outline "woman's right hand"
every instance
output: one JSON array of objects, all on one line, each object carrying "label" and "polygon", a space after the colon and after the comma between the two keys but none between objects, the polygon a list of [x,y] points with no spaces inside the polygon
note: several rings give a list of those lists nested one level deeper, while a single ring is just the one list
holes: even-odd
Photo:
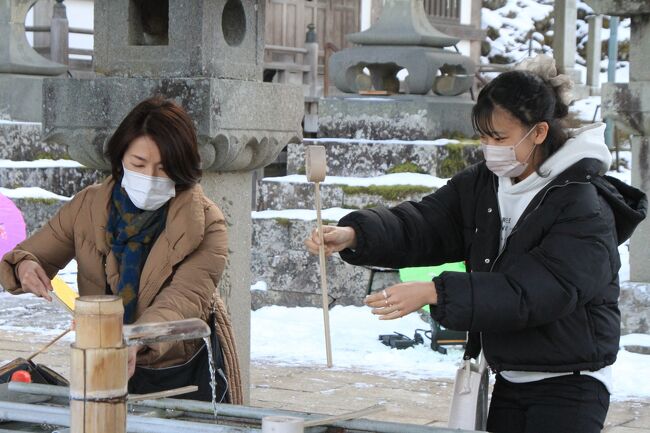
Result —
[{"label": "woman's right hand", "polygon": [[[348,248],[354,249],[356,246],[356,234],[353,228],[349,227],[327,226],[323,226],[323,237],[326,257],[330,255]],[[309,252],[316,255],[319,254],[319,247],[320,243],[319,239],[318,228],[315,228],[312,232],[310,237],[304,242]]]},{"label": "woman's right hand", "polygon": [[26,292],[30,292],[37,296],[42,297],[51,302],[52,300],[51,295],[48,293],[53,290],[50,280],[44,270],[39,263],[31,260],[23,260],[18,264],[17,273],[22,289]]}]

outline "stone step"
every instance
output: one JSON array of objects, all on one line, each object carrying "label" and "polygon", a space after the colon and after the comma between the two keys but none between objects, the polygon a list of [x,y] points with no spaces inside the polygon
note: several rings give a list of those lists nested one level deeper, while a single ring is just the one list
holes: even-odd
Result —
[{"label": "stone step", "polygon": [[[265,290],[252,290],[251,294],[253,310],[268,305],[301,306],[322,306],[322,300],[318,257],[307,253],[303,242],[316,226],[315,210],[293,210],[252,212],[252,255],[251,260],[252,282],[265,282],[254,286]],[[363,267],[353,266],[342,261],[337,254],[327,258],[327,282],[330,301],[335,300],[333,305],[361,305],[366,294],[370,271]],[[330,208],[322,210],[324,223],[334,224],[351,209]],[[377,273],[374,279],[373,290],[379,289],[398,282],[394,273]]]},{"label": "stone step", "polygon": [[87,186],[100,181],[107,176],[106,172],[87,168],[74,161],[66,160],[43,160],[18,162],[3,160],[0,164],[0,187],[8,188],[31,187],[38,187],[59,195],[70,197]]},{"label": "stone step", "polygon": [[0,159],[4,159],[18,161],[28,161],[40,159],[69,159],[66,146],[46,143],[41,141],[42,129],[41,123],[6,121],[0,120]]},{"label": "stone step", "polygon": [[305,139],[303,143],[289,144],[287,150],[287,174],[305,174],[305,145],[321,145],[326,148],[328,168],[327,175],[332,176],[345,176],[370,177],[399,172],[411,172],[424,173],[443,178],[447,178],[464,168],[482,160],[482,153],[476,141],[462,141],[443,139],[431,141],[373,140],[351,139]]},{"label": "stone step", "polygon": [[[355,209],[371,207],[379,205],[394,206],[405,200],[419,200],[423,197],[433,192],[446,183],[447,180],[428,175],[412,173],[397,173],[388,175],[369,178],[353,178],[334,176],[328,176],[320,185],[322,208],[329,208],[337,207]],[[315,209],[315,198],[314,184],[308,182],[305,175],[290,175],[281,177],[272,177],[261,180],[258,187],[257,210],[308,209]]]}]

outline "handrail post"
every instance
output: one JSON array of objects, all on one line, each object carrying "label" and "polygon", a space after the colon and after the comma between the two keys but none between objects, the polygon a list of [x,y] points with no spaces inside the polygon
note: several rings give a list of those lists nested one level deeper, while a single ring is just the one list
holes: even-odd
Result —
[{"label": "handrail post", "polygon": [[307,51],[306,59],[309,66],[309,71],[307,75],[307,83],[309,87],[309,96],[313,97],[317,97],[318,69],[318,57],[319,47],[315,30],[315,25],[310,22],[306,36],[305,47]]},{"label": "handrail post", "polygon": [[600,73],[601,51],[601,39],[602,15],[592,15],[587,18],[588,24],[587,60],[587,85],[590,89],[592,95],[599,93],[600,85]]},{"label": "handrail post", "polygon": [[62,64],[67,65],[69,64],[69,23],[67,18],[66,7],[63,3],[63,0],[56,0],[56,3],[53,8],[53,12],[51,24],[51,38],[50,42],[51,58],[52,61]]}]

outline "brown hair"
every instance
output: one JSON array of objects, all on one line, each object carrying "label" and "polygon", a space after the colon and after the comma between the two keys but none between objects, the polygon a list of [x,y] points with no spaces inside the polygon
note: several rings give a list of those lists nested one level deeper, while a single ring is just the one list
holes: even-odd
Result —
[{"label": "brown hair", "polygon": [[159,149],[163,166],[167,175],[176,183],[177,190],[182,191],[198,183],[202,175],[200,157],[198,150],[197,136],[192,120],[183,108],[171,100],[156,96],[140,102],[122,121],[108,141],[105,154],[110,162],[113,178],[117,181],[121,178],[123,169],[122,164],[123,157],[130,144],[136,139],[143,136],[148,136],[156,143]]}]

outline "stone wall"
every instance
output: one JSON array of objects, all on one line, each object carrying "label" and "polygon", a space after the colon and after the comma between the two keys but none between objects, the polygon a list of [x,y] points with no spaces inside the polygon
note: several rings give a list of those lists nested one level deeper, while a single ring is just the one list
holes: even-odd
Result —
[{"label": "stone wall", "polygon": [[[322,300],[318,256],[308,255],[303,242],[316,225],[314,221],[267,219],[253,219],[252,273],[254,282],[263,280],[267,285],[267,291],[252,290],[252,308],[256,309],[266,305],[305,306],[322,306]],[[370,274],[369,269],[344,263],[337,254],[327,258],[327,284],[331,305],[361,305],[367,290]],[[373,290],[377,290],[397,282],[396,274],[376,274],[373,285]]]},{"label": "stone wall", "polygon": [[[409,142],[353,140],[339,141],[323,139],[315,142],[307,141],[305,145],[316,144],[325,146],[328,159],[328,176],[347,176],[370,177],[383,175],[398,170],[407,163],[413,166],[416,172],[430,174],[438,177],[447,178],[464,168],[483,159],[482,153],[478,144],[461,144],[454,140],[441,140],[437,142]],[[304,145],[296,145],[287,148],[287,173],[304,173]]]}]

